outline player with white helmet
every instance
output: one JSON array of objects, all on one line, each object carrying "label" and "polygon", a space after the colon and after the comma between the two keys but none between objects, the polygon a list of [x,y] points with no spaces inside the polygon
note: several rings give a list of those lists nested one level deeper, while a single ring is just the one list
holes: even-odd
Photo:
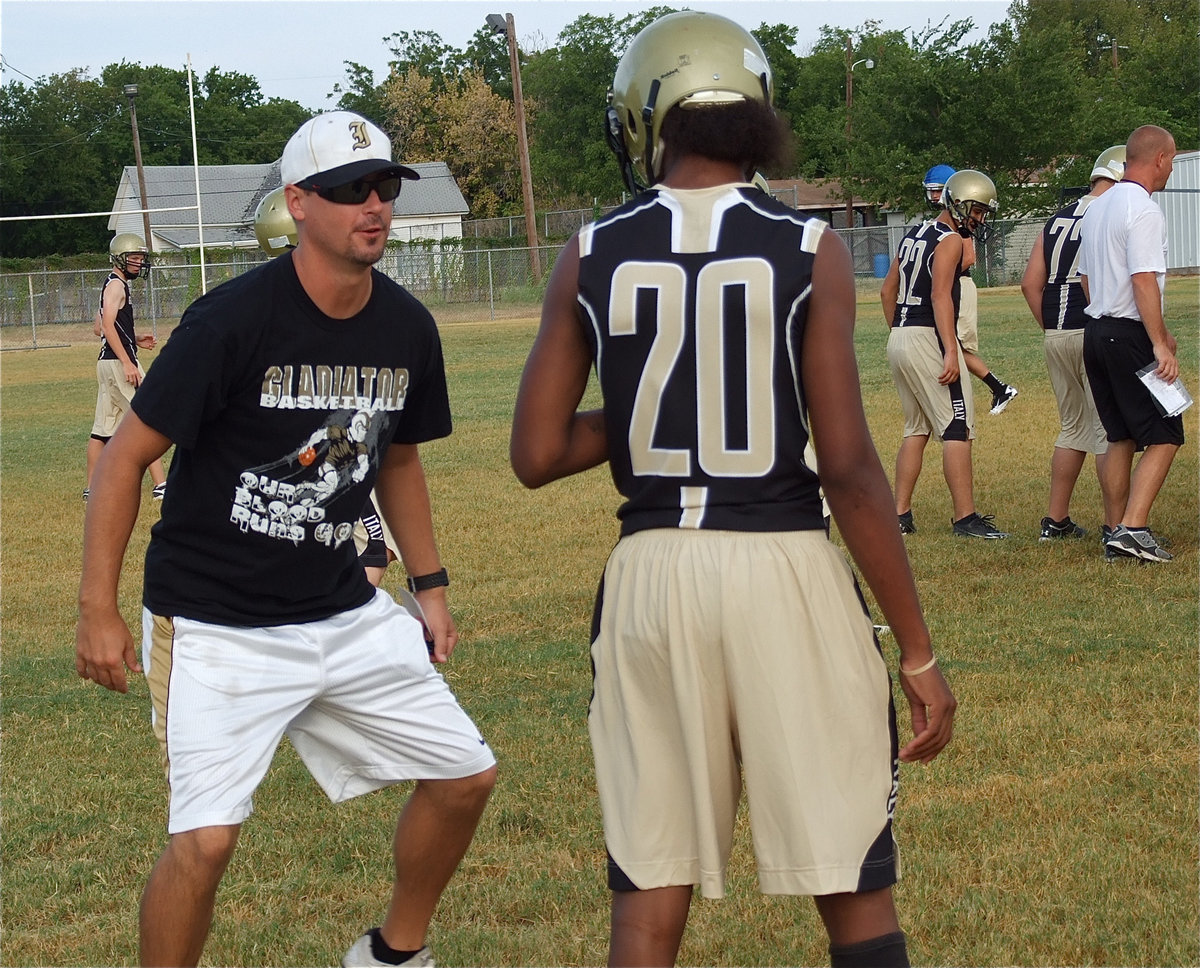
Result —
[{"label": "player with white helmet", "polygon": [[1107,448],[1106,434],[1096,409],[1083,358],[1086,301],[1078,271],[1081,220],[1086,209],[1120,180],[1124,173],[1126,150],[1123,144],[1105,149],[1094,161],[1088,193],[1050,216],[1036,239],[1020,286],[1036,322],[1043,332],[1043,349],[1060,416],[1060,432],[1053,450],[1048,512],[1041,522],[1040,540],[1084,537],[1087,531],[1070,518],[1069,507],[1075,484],[1088,454],[1094,454],[1097,476],[1102,476]]}]

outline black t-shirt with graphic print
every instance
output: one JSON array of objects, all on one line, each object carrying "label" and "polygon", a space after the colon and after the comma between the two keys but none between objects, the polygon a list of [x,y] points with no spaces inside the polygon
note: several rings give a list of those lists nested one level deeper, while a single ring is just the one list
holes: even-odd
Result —
[{"label": "black t-shirt with graphic print", "polygon": [[215,289],[190,305],[136,395],[133,408],[143,422],[176,443],[161,519],[153,526],[146,558],[143,603],[152,613],[236,626],[270,626],[317,620],[366,603],[374,593],[356,557],[352,534],[389,443],[416,444],[449,435],[451,422],[440,340],[431,314],[408,292],[374,269],[372,294],[364,310],[345,321],[325,317],[306,294],[287,254]]}]

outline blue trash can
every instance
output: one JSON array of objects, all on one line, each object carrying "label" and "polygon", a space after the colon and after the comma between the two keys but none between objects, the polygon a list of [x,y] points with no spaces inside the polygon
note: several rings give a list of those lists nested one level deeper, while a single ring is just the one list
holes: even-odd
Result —
[{"label": "blue trash can", "polygon": [[885,253],[880,253],[873,256],[874,272],[875,278],[880,279],[885,278],[890,267],[891,258]]}]

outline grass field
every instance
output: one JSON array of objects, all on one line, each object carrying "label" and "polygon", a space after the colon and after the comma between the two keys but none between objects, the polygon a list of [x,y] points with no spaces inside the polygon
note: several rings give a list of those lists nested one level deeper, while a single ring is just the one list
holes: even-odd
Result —
[{"label": "grass field", "polygon": [[[980,291],[983,356],[1021,394],[1002,417],[980,414],[975,454],[977,504],[1014,535],[1003,543],[952,539],[938,449],[931,445],[914,507],[920,532],[907,540],[939,656],[960,702],[955,741],[933,765],[904,766],[896,827],[905,863],[897,896],[914,963],[946,965],[1198,965],[1200,957],[1197,881],[1197,408],[1187,413],[1188,439],[1155,506],[1152,525],[1172,541],[1173,563],[1102,562],[1098,541],[1038,543],[1057,420],[1038,335],[1017,289]],[[586,636],[595,584],[616,534],[614,489],[603,469],[527,493],[507,468],[507,439],[518,376],[536,325],[530,318],[485,322],[441,320],[457,431],[425,451],[442,551],[453,578],[452,605],[464,637],[447,675],[500,757],[500,780],[473,847],[444,899],[429,939],[441,963],[451,965],[584,965],[604,963],[607,933],[602,840],[586,731],[590,678]],[[147,689],[139,679],[123,697],[77,679],[73,665],[73,628],[82,519],[83,455],[94,403],[94,348],[89,341],[72,347],[2,354],[2,707],[3,965],[136,965],[136,909],[142,884],[165,839],[165,788],[148,723]],[[389,791],[330,806],[285,742],[263,787],[223,885],[205,965],[327,965],[381,915],[390,877],[387,844],[403,791]],[[822,931],[809,903],[757,893],[743,812],[725,901],[696,901],[680,963],[711,965],[827,965]],[[884,361],[885,332],[873,286],[860,298],[858,343],[864,397],[884,464],[890,469],[900,434],[900,409]],[[1195,278],[1170,281],[1167,319],[1179,340],[1185,383],[1198,390]],[[141,557],[155,510],[148,483],[121,586],[127,620],[139,619]],[[1101,522],[1098,489],[1089,463],[1077,488],[1071,515],[1094,532]]]}]

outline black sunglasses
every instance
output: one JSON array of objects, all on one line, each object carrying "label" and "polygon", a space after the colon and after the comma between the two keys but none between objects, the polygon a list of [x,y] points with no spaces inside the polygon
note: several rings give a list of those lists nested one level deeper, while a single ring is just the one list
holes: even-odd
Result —
[{"label": "black sunglasses", "polygon": [[374,190],[381,202],[390,202],[399,195],[403,179],[398,175],[391,175],[373,180],[359,179],[336,186],[325,187],[310,181],[298,183],[298,187],[313,191],[325,200],[338,204],[363,204]]}]

